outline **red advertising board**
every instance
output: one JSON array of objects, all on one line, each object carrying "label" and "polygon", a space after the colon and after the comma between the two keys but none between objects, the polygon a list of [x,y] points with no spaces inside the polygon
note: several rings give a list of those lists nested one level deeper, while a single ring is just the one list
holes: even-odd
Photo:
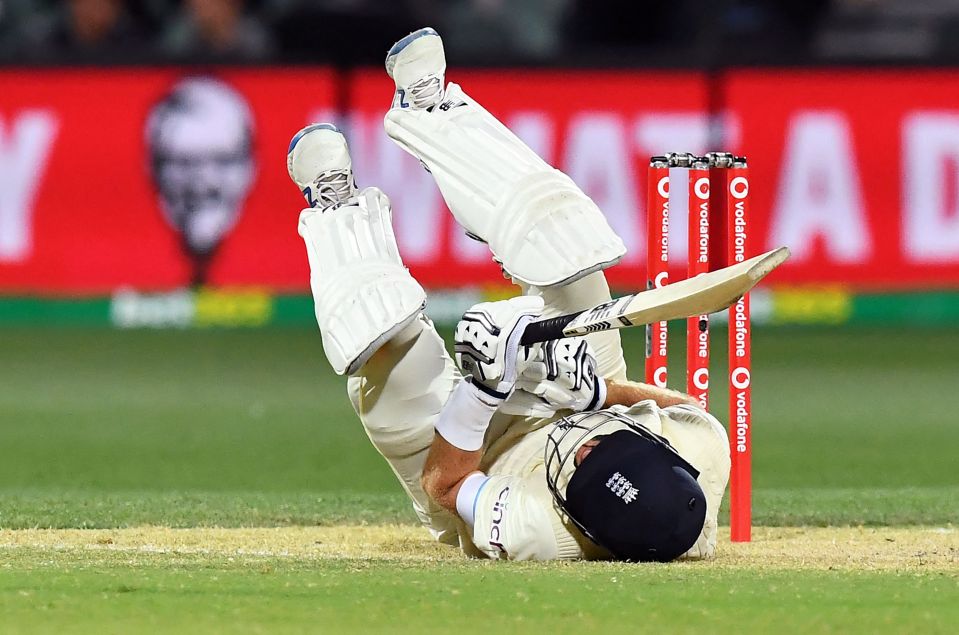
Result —
[{"label": "red advertising board", "polygon": [[[324,68],[215,69],[211,74],[169,68],[120,70],[6,70],[0,78],[0,293],[103,294],[124,287],[146,290],[174,289],[198,280],[214,285],[260,286],[282,290],[307,290],[309,273],[294,223],[302,203],[286,177],[285,154],[289,137],[308,121],[332,117],[348,131],[360,185],[378,185],[393,199],[396,230],[402,252],[413,273],[428,287],[499,282],[502,278],[482,245],[466,238],[447,213],[429,174],[385,136],[381,120],[391,98],[392,84],[378,68],[339,76]],[[453,68],[448,76],[505,122],[546,159],[569,174],[597,201],[630,249],[626,260],[608,274],[617,287],[641,287],[645,278],[645,168],[650,155],[670,151],[703,152],[717,147],[715,132],[722,130],[721,149],[748,155],[751,174],[753,250],[789,244],[794,259],[775,274],[772,283],[844,283],[862,289],[958,286],[959,278],[959,71],[733,71],[720,84],[725,105],[715,118],[707,116],[707,82],[696,72],[460,71]],[[685,217],[673,214],[671,232],[675,263],[685,257]],[[187,218],[182,210],[204,210]]]},{"label": "red advertising board", "polygon": [[[147,121],[160,102],[183,81],[196,74],[177,69],[130,70],[0,71],[0,291],[83,294],[110,292],[121,286],[152,291],[175,288],[191,282],[191,262],[182,249],[180,235],[164,218],[157,188],[151,178],[151,154],[147,140]],[[261,70],[218,70],[210,76],[234,90],[234,102],[248,105],[252,134],[249,186],[236,223],[223,238],[211,260],[207,282],[216,285],[266,285],[282,289],[303,289],[308,283],[308,267],[295,226],[300,200],[286,175],[285,156],[290,136],[308,119],[310,112],[333,101],[332,74],[324,69],[296,70],[265,69]],[[202,131],[184,129],[185,142]]]},{"label": "red advertising board", "polygon": [[775,280],[782,282],[841,282],[857,288],[955,287],[959,281],[959,72],[922,70],[896,71],[772,71],[740,71],[729,76],[726,85],[728,106],[741,122],[742,138],[737,150],[749,155],[755,247],[788,244],[794,256]]},{"label": "red advertising board", "polygon": [[[672,143],[704,149],[706,140],[706,85],[699,74],[687,73],[564,71],[494,71],[450,72],[448,77],[505,123],[547,161],[568,173],[597,203],[630,249],[626,261],[608,274],[619,287],[642,287],[645,283],[645,173],[650,155],[669,150]],[[354,75],[352,111],[346,117],[352,136],[352,146],[360,182],[379,185],[394,198],[394,225],[405,259],[427,286],[449,286],[477,280],[494,282],[503,279],[484,246],[466,237],[449,215],[430,175],[385,136],[382,125],[383,109],[392,92],[392,83],[382,72],[370,70]]]}]

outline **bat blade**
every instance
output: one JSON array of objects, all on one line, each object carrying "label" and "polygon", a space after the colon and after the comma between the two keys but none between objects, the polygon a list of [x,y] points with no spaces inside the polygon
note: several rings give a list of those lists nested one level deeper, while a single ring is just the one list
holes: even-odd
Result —
[{"label": "bat blade", "polygon": [[661,321],[684,318],[694,315],[717,312],[729,307],[772,271],[788,259],[790,253],[788,247],[780,247],[740,263],[662,287],[619,298],[576,315],[562,330],[564,336],[576,336],[598,331],[644,325]]}]

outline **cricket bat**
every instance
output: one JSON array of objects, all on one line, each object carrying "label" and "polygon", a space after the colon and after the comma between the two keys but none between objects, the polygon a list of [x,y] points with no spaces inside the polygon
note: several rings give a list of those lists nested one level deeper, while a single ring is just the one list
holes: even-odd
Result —
[{"label": "cricket bat", "polygon": [[528,324],[520,343],[525,345],[600,331],[638,326],[719,311],[728,308],[766,276],[789,258],[790,250],[784,246],[734,265],[664,286],[615,299],[584,311],[538,321]]}]

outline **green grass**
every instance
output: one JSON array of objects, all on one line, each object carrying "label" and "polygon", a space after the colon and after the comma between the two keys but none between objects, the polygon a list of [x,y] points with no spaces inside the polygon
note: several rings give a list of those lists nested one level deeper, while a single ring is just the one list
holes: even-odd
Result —
[{"label": "green grass", "polygon": [[107,528],[155,525],[181,528],[202,526],[231,527],[269,527],[301,525],[380,524],[412,524],[417,522],[407,497],[401,492],[377,493],[324,491],[319,493],[233,492],[216,492],[194,491],[184,492],[128,491],[108,492],[85,490],[51,491],[47,489],[0,491],[0,528]]},{"label": "green grass", "polygon": [[228,558],[212,556],[55,552],[24,549],[0,571],[0,612],[4,617],[4,632],[216,632],[421,633],[425,631],[468,633],[531,632],[570,633],[701,632],[863,632],[920,630],[924,633],[950,632],[959,619],[959,581],[955,575],[887,572],[706,569],[685,563],[639,567],[615,563],[511,564],[480,562],[409,564],[386,561],[322,561],[270,558]]},{"label": "green grass", "polygon": [[[299,525],[376,524],[415,523],[416,519],[405,495],[400,492],[369,493],[352,491],[336,492],[209,492],[205,491],[159,492],[150,490],[105,492],[92,490],[19,489],[0,491],[0,528],[106,528],[157,525],[175,527],[213,526],[224,527],[266,527]],[[870,526],[951,525],[959,521],[959,486],[860,489],[856,488],[819,488],[759,489],[754,495],[754,524],[769,526],[829,526],[833,525]]]},{"label": "green grass", "polygon": [[[0,332],[0,527],[263,526],[414,522],[390,470],[370,446],[345,397],[343,380],[328,370],[316,332],[303,330],[119,332],[103,330],[5,329]],[[948,571],[786,570],[752,562],[747,567],[638,566],[604,563],[507,564],[462,561],[418,562],[338,560],[21,547],[0,549],[0,632],[391,632],[716,632],[950,632],[959,620],[959,578]],[[759,329],[754,335],[754,515],[757,525],[955,525],[959,508],[959,472],[955,469],[959,435],[959,332]],[[714,411],[725,420],[723,385],[724,333],[718,332],[714,349]],[[627,354],[635,375],[642,369],[642,333],[625,331]],[[674,339],[672,384],[681,386],[682,341]]]},{"label": "green grass", "polygon": [[[101,330],[5,329],[0,362],[0,527],[120,526],[140,523],[250,525],[341,522],[352,515],[367,522],[412,520],[390,470],[371,447],[346,399],[342,380],[329,370],[313,330],[120,332]],[[955,469],[955,452],[959,444],[959,332],[943,331],[759,329],[754,336],[754,450],[755,518],[760,524],[901,524],[954,522],[959,503],[959,473]],[[715,336],[713,410],[725,420],[725,398],[722,381],[724,332]],[[642,339],[637,329],[624,332],[628,358],[641,373]],[[675,339],[673,384],[681,386],[682,341]]]}]

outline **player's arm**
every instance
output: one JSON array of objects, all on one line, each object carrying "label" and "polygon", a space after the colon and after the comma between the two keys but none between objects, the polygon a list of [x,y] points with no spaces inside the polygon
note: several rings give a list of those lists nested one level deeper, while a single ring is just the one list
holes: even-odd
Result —
[{"label": "player's arm", "polygon": [[607,396],[603,407],[609,407],[615,405],[631,406],[641,401],[652,399],[661,408],[683,404],[695,406],[699,405],[695,398],[685,393],[644,383],[625,380],[627,381],[607,381]]},{"label": "player's arm", "polygon": [[435,425],[436,431],[421,478],[424,491],[441,506],[460,515],[468,524],[472,525],[472,509],[476,496],[486,477],[478,471],[485,434],[493,415],[513,391],[516,383],[519,341],[527,324],[543,310],[543,300],[536,296],[521,296],[507,301],[478,304],[465,313],[455,332],[455,358],[465,377],[452,392]]},{"label": "player's arm", "polygon": [[[472,507],[472,503],[475,499],[479,489],[486,480],[485,474],[478,470],[482,454],[480,450],[472,451],[462,450],[443,438],[438,432],[434,437],[423,471],[422,484],[425,492],[442,507],[463,517],[468,524],[472,525],[471,510],[467,513],[466,506]],[[464,487],[462,501],[463,513],[457,509],[457,499]]]},{"label": "player's arm", "polygon": [[573,539],[563,541],[556,538],[548,506],[527,488],[522,477],[511,475],[487,476],[478,470],[481,451],[465,451],[453,445],[438,433],[435,437],[424,469],[423,480],[424,489],[442,506],[458,515],[471,531],[473,545],[492,559],[545,560],[579,557],[580,549]]},{"label": "player's arm", "polygon": [[641,401],[652,400],[661,408],[682,404],[697,405],[696,400],[688,394],[639,382],[606,380],[596,374],[596,360],[588,341],[582,337],[570,337],[535,345],[528,359],[521,359],[517,389],[505,406],[533,414],[545,415],[551,412],[570,410],[577,412],[605,408],[615,405],[631,406]]}]

